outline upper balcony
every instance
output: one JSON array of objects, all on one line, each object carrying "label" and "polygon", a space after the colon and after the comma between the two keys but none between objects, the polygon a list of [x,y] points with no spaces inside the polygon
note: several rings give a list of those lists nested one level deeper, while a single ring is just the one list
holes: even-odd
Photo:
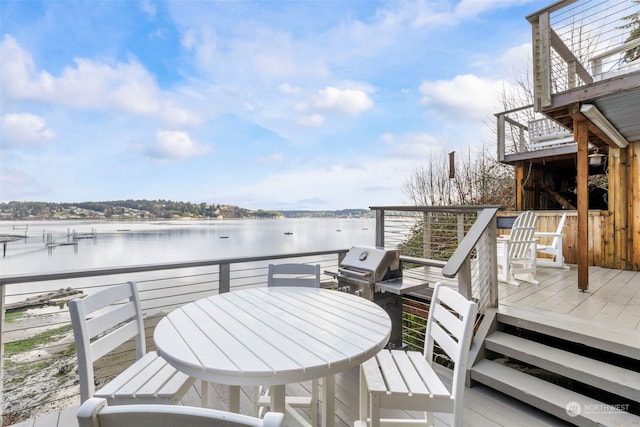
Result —
[{"label": "upper balcony", "polygon": [[640,124],[637,107],[640,103],[640,2],[626,0],[562,0],[526,17],[532,26],[533,105],[498,114],[498,160],[508,163],[524,160],[549,159],[549,157],[573,158],[576,152],[576,145],[571,137],[575,117],[586,117],[590,122],[588,139],[592,150],[598,149],[600,154],[607,154],[609,146],[624,148],[631,142],[640,141]]}]

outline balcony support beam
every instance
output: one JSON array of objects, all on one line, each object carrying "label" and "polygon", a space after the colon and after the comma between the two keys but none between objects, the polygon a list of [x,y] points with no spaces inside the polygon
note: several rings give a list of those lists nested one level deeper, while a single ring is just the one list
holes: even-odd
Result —
[{"label": "balcony support beam", "polygon": [[588,218],[589,201],[588,178],[589,167],[588,162],[589,147],[588,138],[588,126],[589,122],[579,111],[579,104],[571,107],[573,120],[573,133],[578,146],[577,159],[577,174],[576,183],[577,187],[578,235],[578,286],[579,290],[584,291],[588,290],[589,280],[589,241]]}]

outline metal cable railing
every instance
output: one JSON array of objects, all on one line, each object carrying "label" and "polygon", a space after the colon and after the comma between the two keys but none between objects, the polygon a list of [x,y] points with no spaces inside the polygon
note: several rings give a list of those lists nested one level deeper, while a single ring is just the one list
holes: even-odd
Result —
[{"label": "metal cable railing", "polygon": [[[162,316],[177,307],[211,294],[250,287],[265,286],[268,263],[293,261],[320,264],[322,270],[335,270],[347,249],[340,250],[240,258],[197,261],[103,269],[83,270],[26,276],[0,277],[3,311],[5,294],[12,299],[23,299],[48,289],[79,289],[88,294],[102,288],[132,280],[137,282],[147,329],[146,333],[149,349],[153,349],[152,329]],[[79,403],[75,346],[66,304],[19,313],[8,313],[2,328],[2,341],[5,345],[3,376],[3,422],[8,425],[41,413],[58,410]],[[479,302],[482,311],[492,303],[491,264],[485,256],[495,244],[495,234],[482,232],[470,248],[464,249],[467,240],[475,235],[479,217],[489,225],[481,207],[442,207],[434,208],[382,209],[385,213],[384,221],[375,228],[385,247],[401,247],[402,255],[439,269],[452,263],[463,248],[470,263],[470,297]],[[424,327],[428,313],[428,299],[409,296],[403,302],[403,339],[411,349],[421,349],[424,344]],[[118,374],[133,357],[132,348],[125,347],[97,363],[95,372],[98,386]],[[455,268],[456,274],[465,275],[464,263]],[[459,279],[451,278],[449,284]]]},{"label": "metal cable railing", "polygon": [[[488,308],[495,306],[497,299],[497,286],[495,248],[496,244],[495,217],[496,207],[459,206],[461,207],[373,207],[377,212],[378,224],[383,224],[383,232],[376,237],[377,244],[389,249],[399,249],[404,268],[403,276],[424,280],[426,269],[429,280],[433,280],[431,287],[438,281],[453,287],[478,303],[480,310],[479,323]],[[403,304],[403,340],[412,350],[422,350],[424,343],[424,331],[428,314],[428,300],[415,295],[405,296]],[[453,271],[453,276],[448,275],[447,271]],[[482,222],[475,225],[480,217]],[[458,262],[462,263],[458,266],[454,266]],[[477,239],[472,242],[468,239]]]},{"label": "metal cable railing", "polygon": [[[580,0],[575,2],[568,1],[563,4],[550,6],[549,23],[549,38],[551,47],[549,68],[551,72],[552,93],[558,93],[603,79],[609,78],[624,73],[640,70],[640,3],[633,0]],[[530,22],[536,22],[530,17]]]},{"label": "metal cable railing", "polygon": [[[226,259],[187,263],[164,264],[133,267],[77,271],[34,276],[0,277],[3,294],[10,300],[23,300],[47,289],[78,289],[87,295],[102,288],[132,280],[137,282],[145,321],[148,349],[153,349],[152,329],[162,316],[181,305],[227,289],[236,290],[249,287],[265,286],[268,262],[300,262],[320,264],[322,269],[336,269],[340,256],[345,250],[340,250],[245,258]],[[63,303],[24,311],[9,311],[2,326],[2,342],[4,346],[4,361],[2,374],[3,398],[2,405],[3,425],[10,425],[35,415],[68,407],[79,403],[79,396],[75,345],[67,305]],[[135,357],[131,344],[98,361],[95,366],[95,375],[98,385],[105,383],[124,369]],[[189,264],[203,264],[194,267]]]}]

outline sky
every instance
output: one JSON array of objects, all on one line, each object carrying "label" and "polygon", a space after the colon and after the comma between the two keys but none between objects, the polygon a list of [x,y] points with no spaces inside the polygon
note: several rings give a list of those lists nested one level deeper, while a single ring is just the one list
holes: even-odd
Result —
[{"label": "sky", "polygon": [[525,17],[552,2],[535,0],[423,0],[419,1],[317,0],[210,1],[204,0],[36,1],[0,0],[0,118],[0,202],[17,201],[75,202],[132,199],[161,199],[198,203],[235,205],[250,209],[291,210],[328,210],[411,204],[403,188],[416,170],[452,151],[468,154],[495,147],[494,114],[503,110],[500,99],[530,67],[531,29]]}]

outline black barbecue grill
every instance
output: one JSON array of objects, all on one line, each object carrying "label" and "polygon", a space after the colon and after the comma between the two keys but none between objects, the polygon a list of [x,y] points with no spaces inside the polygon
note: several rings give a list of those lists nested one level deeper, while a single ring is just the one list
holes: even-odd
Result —
[{"label": "black barbecue grill", "polygon": [[402,338],[402,294],[422,289],[428,286],[428,282],[404,281],[402,275],[402,268],[399,251],[398,250],[367,246],[354,246],[346,254],[341,262],[337,272],[325,271],[325,273],[337,279],[339,291],[346,292],[366,298],[382,307],[389,314],[392,324],[392,330],[388,346],[390,348],[399,348],[403,347]]}]

